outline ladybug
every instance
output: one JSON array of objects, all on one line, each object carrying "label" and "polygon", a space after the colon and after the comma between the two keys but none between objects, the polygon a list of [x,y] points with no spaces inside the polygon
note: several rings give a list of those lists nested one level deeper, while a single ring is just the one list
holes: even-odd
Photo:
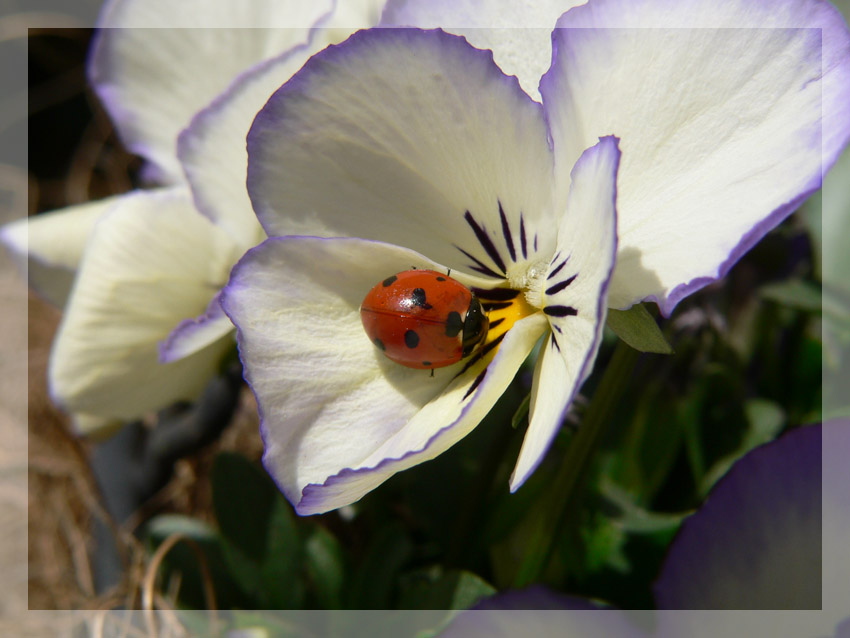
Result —
[{"label": "ladybug", "polygon": [[483,342],[487,334],[489,322],[479,300],[471,290],[446,274],[431,270],[407,270],[391,276],[374,286],[365,297],[360,308],[361,319],[366,333],[372,342],[390,359],[406,367],[421,369],[432,369],[451,365],[472,354]]}]

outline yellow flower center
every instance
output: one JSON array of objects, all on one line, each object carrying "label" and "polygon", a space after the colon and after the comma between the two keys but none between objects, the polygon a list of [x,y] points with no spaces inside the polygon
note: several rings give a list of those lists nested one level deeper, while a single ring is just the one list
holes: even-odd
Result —
[{"label": "yellow flower center", "polygon": [[497,340],[501,340],[516,322],[541,310],[530,305],[524,294],[520,293],[513,299],[509,301],[499,302],[482,301],[482,305],[487,313],[490,326],[484,345]]}]

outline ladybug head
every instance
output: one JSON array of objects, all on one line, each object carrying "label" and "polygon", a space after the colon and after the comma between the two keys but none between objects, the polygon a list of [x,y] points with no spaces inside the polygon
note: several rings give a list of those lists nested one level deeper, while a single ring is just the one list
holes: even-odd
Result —
[{"label": "ladybug head", "polygon": [[464,322],[462,344],[463,348],[461,356],[465,357],[472,353],[485,339],[488,331],[489,321],[477,297],[473,294]]}]

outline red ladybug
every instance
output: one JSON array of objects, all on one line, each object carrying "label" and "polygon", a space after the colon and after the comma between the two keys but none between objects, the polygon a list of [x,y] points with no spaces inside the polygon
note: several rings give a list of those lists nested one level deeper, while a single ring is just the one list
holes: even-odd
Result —
[{"label": "red ladybug", "polygon": [[408,270],[389,277],[372,288],[360,306],[361,319],[366,333],[370,339],[388,358],[406,367],[421,369],[431,369],[450,365],[473,353],[485,340],[489,323],[480,303],[471,290],[447,275],[431,270]]}]

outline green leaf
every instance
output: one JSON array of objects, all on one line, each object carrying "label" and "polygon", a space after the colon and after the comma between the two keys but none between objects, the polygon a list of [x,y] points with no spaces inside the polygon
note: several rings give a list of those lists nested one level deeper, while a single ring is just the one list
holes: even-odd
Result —
[{"label": "green leaf", "polygon": [[516,410],[512,418],[511,423],[512,429],[517,429],[521,423],[527,416],[529,412],[530,400],[531,396],[529,392],[525,397]]},{"label": "green leaf", "polygon": [[350,599],[346,606],[355,609],[390,609],[394,607],[393,594],[396,588],[398,574],[401,569],[411,558],[414,548],[413,542],[407,535],[406,530],[399,525],[391,524],[383,527],[376,533],[348,591]]},{"label": "green leaf", "polygon": [[[180,534],[197,543],[205,558],[211,574],[217,602],[222,608],[245,605],[247,601],[242,587],[237,583],[229,563],[225,557],[226,551],[226,543],[215,528],[203,521],[183,515],[165,514],[154,517],[144,527],[145,538],[156,547],[173,534]],[[178,542],[167,554],[163,563],[163,575],[166,583],[172,573],[179,574],[180,581],[179,602],[187,607],[202,608],[207,604],[204,591],[198,556],[185,542]]]},{"label": "green leaf", "polygon": [[780,304],[808,312],[821,313],[822,299],[821,287],[817,284],[799,279],[792,279],[764,285],[760,291],[762,297]]},{"label": "green leaf", "polygon": [[403,609],[469,609],[481,599],[496,593],[495,588],[475,574],[460,570],[443,571],[440,566],[435,567],[406,574],[401,583],[402,594],[399,607]]},{"label": "green leaf", "polygon": [[231,612],[232,618],[232,627],[226,635],[229,638],[305,638],[316,634],[309,633],[309,628],[300,626],[298,621],[305,618],[304,613],[266,610],[260,611],[251,611],[235,610]]},{"label": "green leaf", "polygon": [[608,314],[607,325],[613,332],[630,346],[638,351],[663,354],[672,354],[673,350],[650,313],[643,304],[637,304],[625,311],[609,309]]},{"label": "green leaf", "polygon": [[252,606],[260,608],[266,607],[266,595],[263,588],[261,568],[258,561],[248,556],[237,546],[222,538],[221,547],[222,554],[229,576],[237,585],[244,595],[255,602]]},{"label": "green leaf", "polygon": [[316,526],[304,544],[304,555],[306,571],[312,583],[319,607],[327,609],[334,609],[341,607],[341,596],[345,573],[345,562],[342,548],[335,537],[323,527]]},{"label": "green leaf", "polygon": [[435,627],[444,626],[446,614],[444,610],[413,611],[405,610],[383,610],[379,613],[357,613],[347,610],[332,610],[320,616],[328,621],[320,633],[315,631],[310,634],[300,634],[299,638],[372,638],[380,637],[405,638],[416,638],[433,635],[430,630]]},{"label": "green leaf", "polygon": [[629,486],[630,491],[639,496],[643,502],[650,502],[665,482],[679,455],[683,441],[683,432],[673,410],[677,403],[666,390],[667,386],[664,381],[655,378],[643,384],[623,422],[623,439],[617,445],[617,451],[610,456],[610,474],[620,484]]},{"label": "green leaf", "polygon": [[782,430],[786,421],[786,415],[780,405],[764,399],[752,399],[747,401],[744,407],[749,426],[738,449],[717,461],[706,474],[701,484],[701,493],[706,494],[716,482],[720,478],[724,475],[737,460],[754,448],[769,442],[776,438]]},{"label": "green leaf", "polygon": [[653,512],[642,507],[635,502],[634,496],[611,480],[604,479],[599,482],[600,492],[603,497],[617,508],[618,512],[616,519],[617,523],[625,532],[639,534],[652,534],[663,532],[671,534],[677,530],[683,519],[691,512],[671,513]]},{"label": "green leaf", "polygon": [[211,474],[213,506],[223,541],[222,550],[231,576],[259,608],[296,607],[303,602],[304,584],[299,578],[301,545],[291,508],[262,469],[239,454],[221,453],[215,460]]},{"label": "green leaf", "polygon": [[850,296],[837,288],[824,285],[822,289],[822,312],[827,324],[824,329],[828,327],[833,332],[841,337],[841,341],[846,344],[850,341]]},{"label": "green leaf", "polygon": [[258,562],[262,560],[265,554],[270,518],[278,493],[271,481],[264,472],[242,456],[234,453],[223,453],[216,456],[211,473],[213,506],[217,522],[224,538],[248,557]]},{"label": "green leaf", "polygon": [[207,542],[215,542],[217,538],[217,531],[209,524],[199,519],[180,514],[163,514],[155,517],[148,522],[145,529],[147,534],[158,544],[174,534],[180,534],[200,543]]},{"label": "green leaf", "polygon": [[781,406],[772,401],[757,398],[747,401],[744,407],[750,426],[749,430],[746,435],[742,449],[748,451],[754,447],[769,442],[778,436],[786,420],[785,414]]},{"label": "green leaf", "polygon": [[[189,610],[179,609],[175,611],[177,619],[179,620],[183,634],[190,637],[203,636],[208,636],[212,634],[211,621],[212,617],[209,611],[203,610]],[[220,622],[219,627],[227,626],[227,622]]]},{"label": "green leaf", "polygon": [[302,547],[294,515],[289,504],[282,496],[278,495],[275,501],[269,521],[267,544],[267,550],[261,565],[262,592],[267,608],[284,609],[294,609],[302,606],[305,592],[304,583],[299,579],[302,554]]}]

